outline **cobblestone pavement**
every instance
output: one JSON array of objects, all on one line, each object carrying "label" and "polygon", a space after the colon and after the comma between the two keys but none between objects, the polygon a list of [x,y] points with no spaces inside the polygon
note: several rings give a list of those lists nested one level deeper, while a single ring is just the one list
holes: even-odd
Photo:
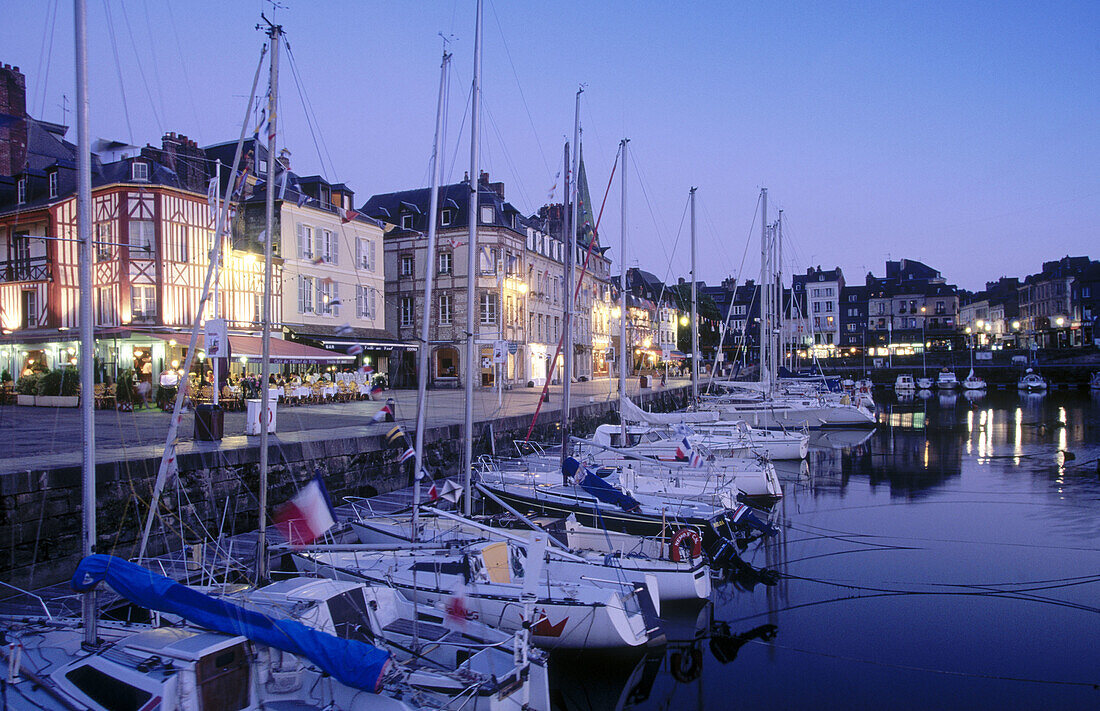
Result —
[{"label": "cobblestone pavement", "polygon": [[[43,466],[42,458],[48,458],[54,466],[78,465],[80,460],[81,440],[80,414],[78,409],[46,408],[6,405],[0,407],[0,472]],[[102,459],[154,456],[162,449],[169,425],[169,414],[155,408],[130,412],[102,410],[96,412],[97,456]],[[348,428],[384,428],[385,424],[372,424],[370,418],[383,406],[381,401],[356,401],[345,403],[278,407],[277,428],[280,439],[323,439],[334,430]],[[497,390],[479,389],[474,395],[474,419],[480,421],[534,412],[541,389],[517,388],[498,394]],[[428,396],[429,426],[461,423],[464,415],[464,392],[460,390],[431,390]],[[617,396],[617,382],[598,379],[590,382],[573,384],[572,393],[573,402],[576,406]],[[244,437],[245,417],[244,412],[226,412],[224,422],[224,438],[220,446],[241,446],[258,440]],[[395,399],[398,419],[408,424],[415,420],[416,390],[393,390],[384,394]],[[540,418],[557,417],[561,407],[561,386],[551,386],[549,402],[543,404]],[[186,414],[179,437],[185,442],[192,439],[194,415]],[[628,380],[627,394],[639,392],[638,377]],[[670,388],[685,385],[688,380],[672,379],[666,385]],[[195,443],[196,448],[218,447],[216,443]]]}]

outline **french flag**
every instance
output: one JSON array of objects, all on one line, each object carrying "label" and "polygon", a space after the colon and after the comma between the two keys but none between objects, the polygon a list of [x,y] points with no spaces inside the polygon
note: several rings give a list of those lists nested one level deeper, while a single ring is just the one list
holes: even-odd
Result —
[{"label": "french flag", "polygon": [[705,461],[702,455],[694,451],[692,451],[688,459],[688,463],[689,467],[694,468],[699,468],[704,467]]},{"label": "french flag", "polygon": [[340,209],[340,215],[342,223],[346,223],[351,221],[355,219],[359,214],[358,212],[352,209],[348,208],[349,209]]},{"label": "french flag", "polygon": [[677,446],[675,454],[676,461],[688,462],[693,454],[693,450],[685,436]]},{"label": "french flag", "polygon": [[383,421],[388,415],[392,414],[392,411],[388,404],[382,407],[378,412],[373,415],[371,419],[375,423]]},{"label": "french flag", "polygon": [[289,501],[278,508],[275,513],[274,520],[276,526],[282,533],[289,543],[296,546],[308,545],[326,532],[335,525],[336,516],[321,475],[317,475]]}]

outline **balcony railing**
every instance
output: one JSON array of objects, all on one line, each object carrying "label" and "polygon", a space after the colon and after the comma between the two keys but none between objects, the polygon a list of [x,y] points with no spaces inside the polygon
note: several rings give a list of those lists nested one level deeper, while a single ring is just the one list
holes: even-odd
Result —
[{"label": "balcony railing", "polygon": [[47,256],[11,260],[0,263],[0,282],[9,283],[14,282],[47,281],[50,277],[50,271]]}]

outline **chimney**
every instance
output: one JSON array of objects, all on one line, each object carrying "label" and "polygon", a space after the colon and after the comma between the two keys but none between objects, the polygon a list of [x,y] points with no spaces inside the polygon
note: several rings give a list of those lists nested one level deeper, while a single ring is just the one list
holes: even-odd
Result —
[{"label": "chimney", "polygon": [[489,186],[489,174],[483,170],[480,174],[479,183],[482,186]]},{"label": "chimney", "polygon": [[0,176],[12,176],[23,171],[26,167],[28,138],[26,116],[26,80],[18,68],[4,63],[0,68],[0,114],[6,114],[19,119],[0,127]]},{"label": "chimney", "polygon": [[282,166],[284,170],[290,170],[290,157],[291,153],[286,147],[280,149],[278,158],[277,159],[278,163]]},{"label": "chimney", "polygon": [[504,198],[504,182],[496,182],[494,183],[489,183],[488,187],[495,192],[500,198]]}]

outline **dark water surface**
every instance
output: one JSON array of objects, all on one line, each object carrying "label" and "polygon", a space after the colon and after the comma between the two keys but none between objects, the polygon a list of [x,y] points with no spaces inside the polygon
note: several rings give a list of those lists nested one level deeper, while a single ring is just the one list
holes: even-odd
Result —
[{"label": "dark water surface", "polygon": [[874,433],[832,432],[816,434],[807,466],[781,464],[785,495],[776,512],[782,534],[745,552],[747,561],[784,574],[774,586],[744,581],[719,585],[707,607],[665,611],[670,646],[653,657],[576,654],[554,657],[555,702],[564,709],[808,708],[819,709],[1100,709],[1100,397],[1084,391],[1055,391],[1043,396],[994,391],[985,397],[941,396],[897,402],[892,394],[880,394],[879,426]]}]

